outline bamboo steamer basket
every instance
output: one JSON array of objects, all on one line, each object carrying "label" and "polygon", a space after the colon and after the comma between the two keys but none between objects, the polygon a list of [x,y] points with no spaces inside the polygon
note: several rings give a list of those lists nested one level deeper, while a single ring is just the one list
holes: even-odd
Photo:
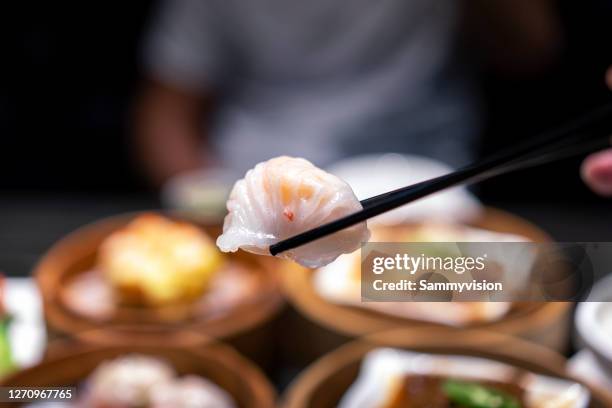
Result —
[{"label": "bamboo steamer basket", "polygon": [[[485,358],[506,363],[539,374],[568,379],[573,379],[566,374],[564,358],[556,352],[540,345],[499,333],[479,330],[464,330],[448,328],[423,328],[399,329],[374,334],[344,345],[319,359],[309,367],[290,385],[283,398],[281,406],[285,408],[321,408],[336,407],[343,395],[357,378],[363,357],[370,351],[378,347],[391,347],[428,353],[462,355]],[[612,400],[600,390],[591,388],[591,406],[601,408],[612,406]]]},{"label": "bamboo steamer basket", "polygon": [[[283,290],[293,309],[293,319],[289,321],[290,329],[285,331],[287,338],[283,343],[288,345],[285,351],[289,358],[297,359],[297,363],[306,363],[352,339],[376,332],[405,327],[439,327],[439,324],[426,322],[393,316],[359,307],[332,303],[322,298],[316,291],[312,283],[312,271],[291,263],[285,263],[282,279]],[[569,302],[516,302],[507,316],[495,321],[469,325],[468,328],[479,328],[508,334],[538,343],[561,352],[568,348],[573,304]],[[546,233],[531,223],[519,217],[497,209],[487,208],[479,219],[472,223],[474,227],[524,236],[535,242],[550,242],[550,238]],[[299,333],[298,337],[292,338],[293,333]]]},{"label": "bamboo steamer basket", "polygon": [[[177,317],[189,307],[180,305],[166,308],[150,308],[119,307],[111,319],[98,321],[71,309],[65,301],[66,282],[91,268],[95,263],[98,247],[108,235],[124,226],[139,214],[127,214],[108,218],[83,227],[63,238],[46,253],[35,268],[34,274],[42,296],[45,319],[51,337],[70,337],[79,338],[82,334],[101,327],[106,328],[105,337],[137,334],[154,338],[167,336],[173,332],[185,330],[198,332],[221,340],[233,346],[241,353],[267,367],[272,357],[270,344],[274,342],[274,333],[276,320],[284,304],[273,262],[260,263],[258,257],[241,252],[227,256],[233,261],[245,266],[261,280],[261,290],[254,302],[237,306],[226,314],[210,318],[195,317],[183,320]],[[218,227],[204,227],[213,237],[220,231]]]},{"label": "bamboo steamer basket", "polygon": [[[172,365],[179,375],[193,374],[201,376],[213,382],[227,392],[240,408],[268,408],[274,406],[276,397],[274,389],[262,372],[253,364],[230,347],[197,334],[188,332],[175,332],[165,339],[145,336],[132,336],[128,338],[114,339],[113,344],[103,344],[97,341],[91,342],[72,339],[56,340],[51,344],[44,359],[38,364],[9,375],[0,381],[0,387],[36,387],[75,386],[77,398],[80,393],[80,388],[87,377],[101,362],[124,355],[136,353],[159,358]],[[106,334],[100,331],[92,331],[87,334],[87,339],[102,339]]]}]

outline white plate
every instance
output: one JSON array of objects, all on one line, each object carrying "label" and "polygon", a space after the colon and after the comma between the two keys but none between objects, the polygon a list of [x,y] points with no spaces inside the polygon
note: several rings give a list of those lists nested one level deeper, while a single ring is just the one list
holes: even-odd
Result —
[{"label": "white plate", "polygon": [[9,338],[15,363],[21,367],[29,366],[38,363],[43,356],[47,340],[47,336],[44,321],[41,298],[33,278],[8,278],[6,282],[5,295],[5,307],[12,316],[13,320],[10,327]]},{"label": "white plate", "polygon": [[575,377],[580,379],[586,383],[590,384],[603,390],[612,390],[612,375],[606,372],[601,366],[596,356],[589,349],[583,349],[574,355],[568,362],[568,371]]},{"label": "white plate", "polygon": [[[454,169],[441,162],[421,156],[409,155],[391,154],[376,154],[359,156],[341,161],[327,168],[329,172],[345,180],[351,187],[360,200],[445,174],[449,173]],[[482,208],[478,200],[463,187],[456,187],[432,195],[371,219],[369,223],[378,223],[384,225],[393,225],[409,221],[421,221],[425,218],[449,222],[467,222],[477,217]]]},{"label": "white plate", "polygon": [[585,302],[582,302],[578,305],[575,316],[575,324],[579,342],[585,345],[598,359],[600,363],[612,373],[612,274],[596,283],[591,293]]}]

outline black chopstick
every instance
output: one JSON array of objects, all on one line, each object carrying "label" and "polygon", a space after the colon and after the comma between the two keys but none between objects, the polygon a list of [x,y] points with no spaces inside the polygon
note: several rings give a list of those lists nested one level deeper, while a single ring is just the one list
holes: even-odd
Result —
[{"label": "black chopstick", "polygon": [[[560,158],[564,158],[577,154],[584,154],[610,145],[610,134],[612,134],[612,103],[599,108],[560,127],[513,147],[504,150],[482,161],[464,167],[451,173],[382,194],[362,201],[363,210],[357,212],[283,240],[269,247],[270,255],[275,255],[321,238],[403,205],[444,189],[464,183],[472,183],[505,173],[528,167]],[[554,152],[561,152],[558,157]]]},{"label": "black chopstick", "polygon": [[[586,139],[591,140],[601,135],[605,136],[612,133],[612,104],[608,104],[595,109],[588,113],[547,132],[541,134],[516,146],[509,147],[497,153],[478,163],[471,164],[443,177],[472,169],[476,172],[493,168],[502,164],[509,164],[513,161],[521,160],[531,155],[538,156],[560,147],[569,146],[573,143],[580,142]],[[360,201],[364,208],[373,205],[387,196],[402,190],[416,186],[416,185],[406,187]],[[436,180],[432,179],[424,182]]]}]

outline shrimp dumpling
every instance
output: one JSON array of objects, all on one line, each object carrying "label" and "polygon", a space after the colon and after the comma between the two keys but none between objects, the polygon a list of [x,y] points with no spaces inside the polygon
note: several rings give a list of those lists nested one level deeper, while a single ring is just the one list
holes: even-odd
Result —
[{"label": "shrimp dumpling", "polygon": [[[316,167],[305,159],[282,156],[258,164],[246,173],[245,177],[235,183],[227,203],[228,214],[225,219],[222,234],[217,240],[218,247],[225,252],[234,252],[240,248],[256,254],[269,255],[269,245],[363,209],[349,185],[339,178]],[[278,255],[283,258],[291,259],[306,267],[315,268],[328,264],[344,253],[350,253],[359,248],[361,243],[368,240],[370,234],[364,222]]]}]

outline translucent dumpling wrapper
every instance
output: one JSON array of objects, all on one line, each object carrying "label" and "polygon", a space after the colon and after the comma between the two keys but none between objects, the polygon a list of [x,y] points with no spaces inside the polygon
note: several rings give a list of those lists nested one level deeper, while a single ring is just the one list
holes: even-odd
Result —
[{"label": "translucent dumpling wrapper", "polygon": [[[269,255],[269,246],[277,242],[360,210],[362,207],[349,185],[339,178],[316,167],[305,159],[282,156],[258,164],[234,185],[227,204],[228,214],[225,219],[223,233],[217,240],[218,247],[225,252],[233,252],[241,249],[258,254]],[[368,225],[364,222],[310,243],[279,254],[280,257],[294,260],[304,266],[314,268],[328,264],[344,253],[355,252],[369,237]]]}]

